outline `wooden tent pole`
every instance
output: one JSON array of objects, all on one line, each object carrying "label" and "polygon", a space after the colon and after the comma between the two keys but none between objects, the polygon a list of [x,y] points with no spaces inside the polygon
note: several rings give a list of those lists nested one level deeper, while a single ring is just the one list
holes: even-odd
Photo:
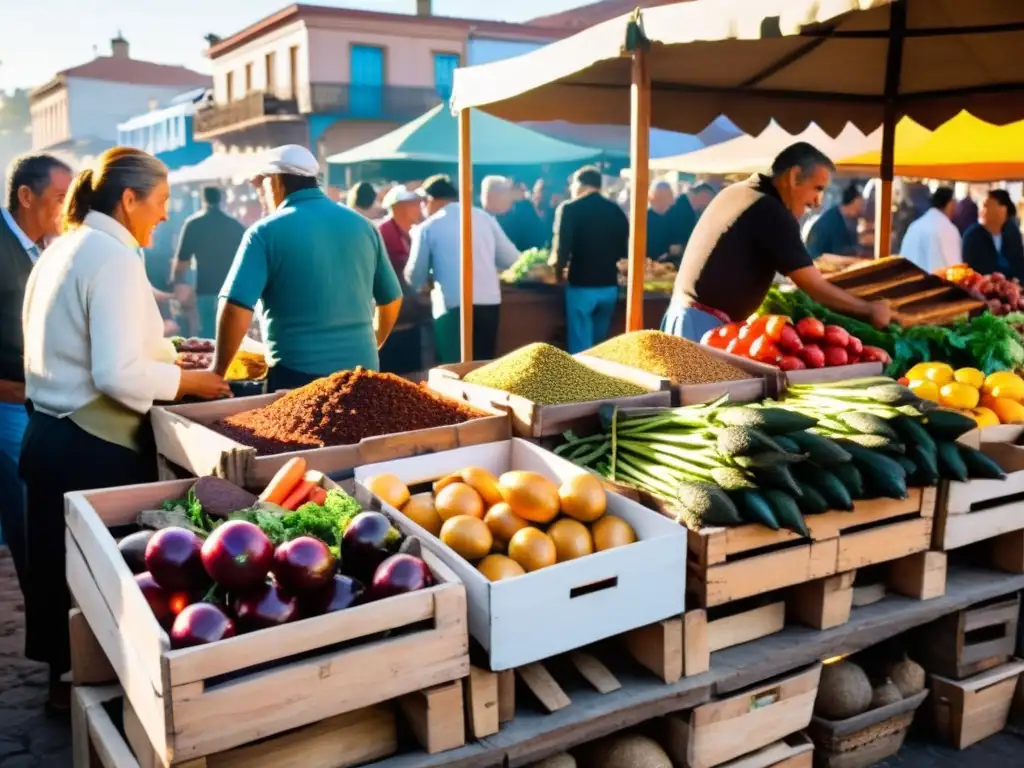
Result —
[{"label": "wooden tent pole", "polygon": [[890,24],[884,87],[884,107],[880,164],[881,187],[876,198],[875,258],[884,258],[890,256],[893,211],[892,206],[892,186],[894,171],[896,123],[899,118],[899,107],[898,103],[907,13],[905,0],[889,4]]},{"label": "wooden tent pole", "polygon": [[469,362],[473,360],[473,232],[472,228],[473,184],[471,154],[470,109],[466,108],[458,112],[458,131],[460,234],[461,275],[460,284],[461,362]]},{"label": "wooden tent pole", "polygon": [[630,250],[627,289],[626,332],[642,330],[644,325],[643,314],[644,283],[647,245],[647,201],[649,182],[649,143],[651,120],[651,84],[647,46],[640,45],[633,53],[631,96],[631,133],[630,154],[631,158],[630,201]]}]

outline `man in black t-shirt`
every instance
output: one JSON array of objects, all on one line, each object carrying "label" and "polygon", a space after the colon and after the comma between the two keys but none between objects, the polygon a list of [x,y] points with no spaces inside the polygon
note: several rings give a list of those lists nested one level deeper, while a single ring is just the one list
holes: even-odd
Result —
[{"label": "man in black t-shirt", "polygon": [[799,142],[782,151],[773,163],[771,176],[756,174],[747,180],[727,187],[714,198],[700,218],[685,249],[672,300],[662,325],[663,330],[697,342],[707,331],[731,321],[743,321],[759,307],[777,273],[787,276],[814,300],[838,312],[866,319],[877,327],[887,327],[894,314],[886,301],[863,301],[827,282],[815,266],[801,239],[798,220],[805,212],[819,206],[835,166],[828,157],[808,143]]}]

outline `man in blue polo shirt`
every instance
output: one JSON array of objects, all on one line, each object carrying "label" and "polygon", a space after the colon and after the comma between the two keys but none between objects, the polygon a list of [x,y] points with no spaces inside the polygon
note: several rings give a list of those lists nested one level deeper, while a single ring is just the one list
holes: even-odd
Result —
[{"label": "man in blue polo shirt", "polygon": [[261,189],[270,214],[247,230],[220,294],[214,371],[224,375],[250,325],[255,304],[262,298],[271,391],[301,387],[322,376],[358,366],[378,370],[378,352],[397,321],[403,292],[379,234],[370,220],[330,200],[316,185],[320,167],[311,153],[299,145],[286,145],[262,154],[254,168],[254,181]]}]

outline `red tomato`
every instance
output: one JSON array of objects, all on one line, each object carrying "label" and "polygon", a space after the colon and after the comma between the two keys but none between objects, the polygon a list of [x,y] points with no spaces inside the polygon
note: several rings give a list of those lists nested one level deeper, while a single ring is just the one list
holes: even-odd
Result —
[{"label": "red tomato", "polygon": [[772,316],[768,315],[759,316],[753,315],[746,321],[746,326],[754,336],[759,336],[763,334]]},{"label": "red tomato", "polygon": [[732,322],[718,328],[719,333],[723,335],[727,342],[737,337],[744,324],[737,322]]},{"label": "red tomato", "polygon": [[719,333],[720,329],[718,327],[707,331],[702,337],[700,343],[703,345],[718,349],[724,349],[725,343],[723,343]]},{"label": "red tomato", "polygon": [[751,358],[759,362],[773,365],[777,365],[781,357],[781,353],[778,346],[766,334],[759,337],[751,344],[749,353]]},{"label": "red tomato", "polygon": [[778,315],[770,315],[766,323],[764,332],[772,341],[777,342],[782,338],[783,330],[790,322],[789,317]]},{"label": "red tomato", "polygon": [[754,338],[744,337],[741,330],[741,335],[730,341],[726,347],[725,352],[743,357],[747,357],[749,354],[750,345]]}]

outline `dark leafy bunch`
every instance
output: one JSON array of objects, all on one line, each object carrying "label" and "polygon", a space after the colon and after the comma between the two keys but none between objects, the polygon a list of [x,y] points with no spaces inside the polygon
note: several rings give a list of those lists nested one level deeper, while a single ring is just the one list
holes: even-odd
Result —
[{"label": "dark leafy bunch", "polygon": [[795,321],[810,316],[829,324],[837,325],[860,338],[865,344],[884,348],[893,360],[886,372],[894,377],[900,375],[917,363],[932,361],[946,362],[954,367],[975,367],[987,374],[999,371],[1016,370],[1024,365],[1024,343],[1014,326],[1024,324],[1024,312],[998,316],[985,313],[972,318],[955,322],[948,326],[921,325],[903,328],[895,324],[884,330],[878,330],[864,322],[835,312],[817,303],[801,291],[785,291],[773,286],[760,308],[759,312],[788,315]]}]

